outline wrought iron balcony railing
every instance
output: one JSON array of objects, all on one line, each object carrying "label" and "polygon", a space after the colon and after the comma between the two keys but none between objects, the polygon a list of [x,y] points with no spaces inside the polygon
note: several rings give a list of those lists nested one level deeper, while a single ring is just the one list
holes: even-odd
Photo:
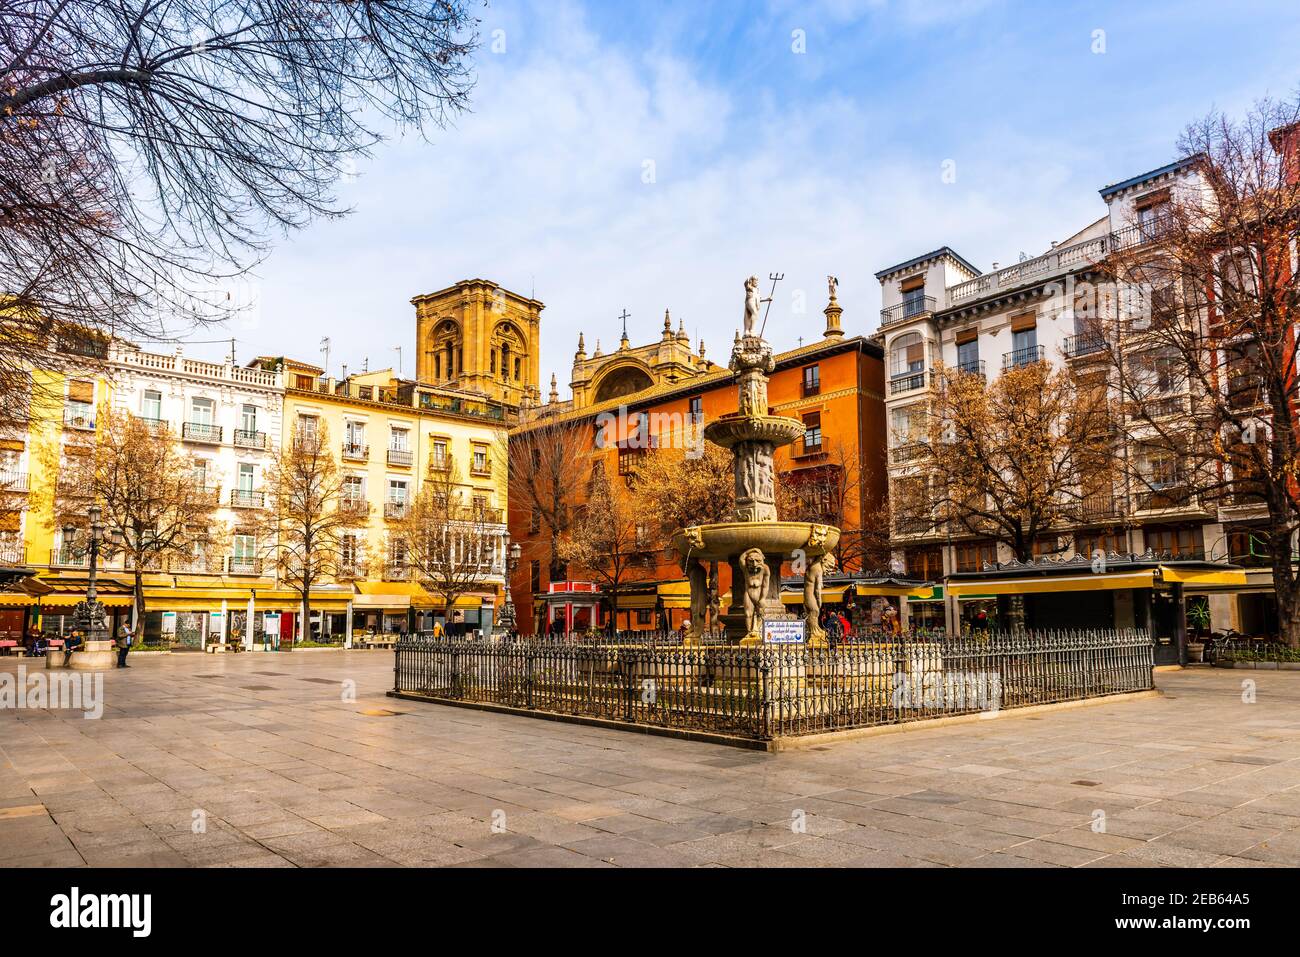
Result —
[{"label": "wrought iron balcony railing", "polygon": [[0,493],[7,492],[29,492],[29,480],[28,473],[15,471],[0,471]]},{"label": "wrought iron balcony railing", "polygon": [[216,444],[221,443],[223,431],[221,426],[205,423],[184,422],[182,428],[182,438],[189,441]]},{"label": "wrought iron balcony railing", "polygon": [[262,573],[263,564],[262,559],[239,555],[232,555],[227,558],[227,573],[231,575],[258,575]]},{"label": "wrought iron balcony railing", "polygon": [[925,315],[934,311],[936,303],[934,296],[923,296],[904,301],[881,310],[881,327],[887,326],[909,319]]},{"label": "wrought iron balcony railing", "polygon": [[265,503],[265,493],[259,490],[239,489],[231,489],[230,503],[232,507],[247,508],[262,508]]},{"label": "wrought iron balcony railing", "polygon": [[1064,341],[1063,350],[1067,358],[1077,358],[1104,352],[1106,342],[1100,333],[1083,333],[1068,337]]},{"label": "wrought iron balcony railing", "polygon": [[65,427],[70,428],[93,431],[95,427],[95,419],[93,411],[88,411],[76,408],[65,408],[63,419]]},{"label": "wrought iron balcony railing", "polygon": [[964,374],[977,376],[982,380],[986,380],[986,363],[981,360],[966,360],[958,363],[956,367],[957,371]]},{"label": "wrought iron balcony railing", "polygon": [[387,451],[387,464],[391,466],[410,467],[413,461],[413,454],[410,450],[390,448]]},{"label": "wrought iron balcony railing", "polygon": [[265,432],[249,430],[238,429],[233,432],[233,441],[235,446],[244,448],[267,449],[267,436]]},{"label": "wrought iron balcony railing", "polygon": [[893,376],[890,380],[890,394],[895,395],[925,388],[928,381],[928,372],[923,370],[916,372],[909,372]]},{"label": "wrought iron balcony railing", "polygon": [[405,518],[407,514],[407,502],[394,502],[390,501],[385,503],[384,510],[384,515],[385,519],[394,520],[400,520]]},{"label": "wrought iron balcony railing", "polygon": [[1003,371],[1020,368],[1045,360],[1045,346],[1032,346],[1011,351],[1004,354],[1003,359]]},{"label": "wrought iron balcony railing", "polygon": [[349,443],[345,442],[342,447],[342,456],[345,460],[358,461],[364,461],[369,459],[369,445],[361,443]]}]

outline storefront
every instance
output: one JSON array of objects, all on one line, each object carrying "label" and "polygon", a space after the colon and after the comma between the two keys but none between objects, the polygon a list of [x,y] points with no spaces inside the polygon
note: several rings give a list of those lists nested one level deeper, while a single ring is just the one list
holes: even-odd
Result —
[{"label": "storefront", "polygon": [[583,632],[601,628],[605,626],[604,599],[595,583],[567,581],[550,583],[546,592],[535,593],[532,598],[537,617],[534,628],[538,633],[547,634]]},{"label": "storefront", "polygon": [[[825,577],[823,583],[822,607],[844,613],[855,631],[883,626],[887,607],[901,615],[904,601],[928,599],[935,589],[927,582],[890,576],[867,576],[842,573]],[[792,614],[802,613],[804,602],[802,576],[793,576],[782,579],[782,602]]]},{"label": "storefront", "polygon": [[[1245,571],[1222,562],[1166,560],[1146,556],[1112,557],[1103,563],[1080,557],[1062,560],[1046,558],[1026,563],[1003,563],[985,571],[953,574],[947,579],[946,590],[951,612],[965,630],[972,626],[1005,629],[1019,623],[1029,630],[1149,628],[1156,642],[1156,664],[1184,662],[1187,637],[1186,596],[1212,588],[1237,589],[1247,584]],[[977,609],[986,610],[983,620],[977,618]]]}]

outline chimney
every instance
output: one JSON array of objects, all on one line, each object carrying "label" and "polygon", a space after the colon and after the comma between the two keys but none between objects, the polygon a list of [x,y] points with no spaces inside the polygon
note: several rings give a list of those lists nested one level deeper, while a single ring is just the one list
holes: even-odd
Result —
[{"label": "chimney", "polygon": [[1300,184],[1300,120],[1273,130],[1269,133],[1270,143],[1282,159],[1285,181],[1289,184]]}]

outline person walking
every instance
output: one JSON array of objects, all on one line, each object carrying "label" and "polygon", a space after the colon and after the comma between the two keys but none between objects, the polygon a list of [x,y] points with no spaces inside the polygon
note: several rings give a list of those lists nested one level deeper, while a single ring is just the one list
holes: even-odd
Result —
[{"label": "person walking", "polygon": [[118,651],[118,660],[117,665],[120,669],[129,667],[126,662],[127,657],[133,642],[134,635],[132,625],[128,622],[122,625],[117,643]]}]

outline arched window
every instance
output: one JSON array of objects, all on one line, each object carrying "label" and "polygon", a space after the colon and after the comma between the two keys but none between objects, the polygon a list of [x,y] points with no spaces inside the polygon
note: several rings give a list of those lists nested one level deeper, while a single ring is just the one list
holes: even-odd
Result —
[{"label": "arched window", "polygon": [[890,376],[913,374],[924,371],[925,365],[925,346],[921,335],[917,333],[907,333],[894,340],[890,348]]}]

